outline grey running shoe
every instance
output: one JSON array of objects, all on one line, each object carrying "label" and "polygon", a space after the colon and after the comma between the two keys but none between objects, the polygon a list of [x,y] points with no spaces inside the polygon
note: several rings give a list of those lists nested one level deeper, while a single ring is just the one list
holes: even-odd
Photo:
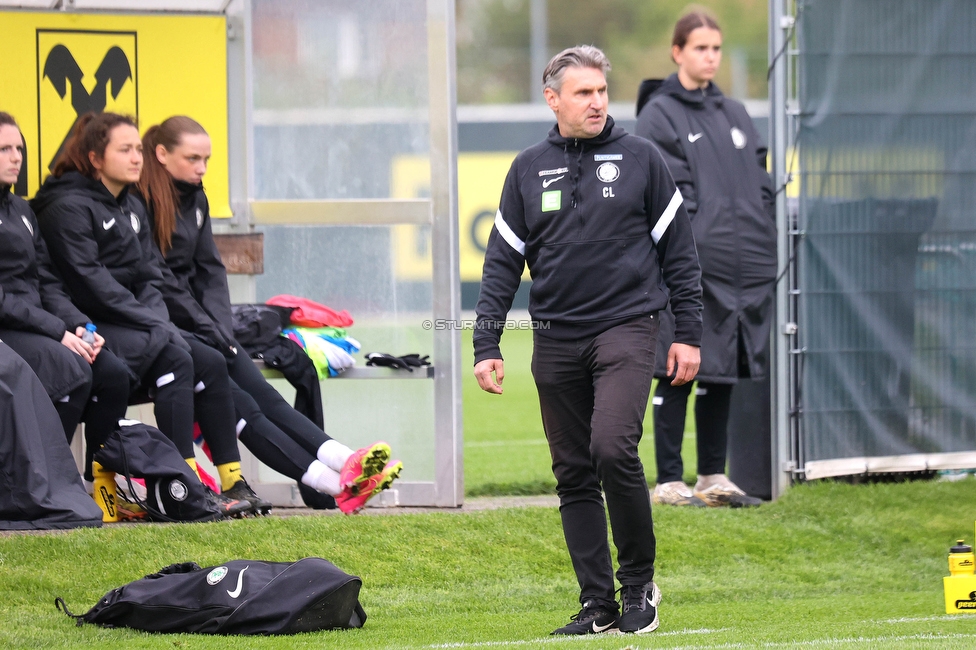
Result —
[{"label": "grey running shoe", "polygon": [[643,585],[628,585],[621,588],[622,593],[623,611],[618,622],[619,632],[628,633],[640,634],[653,631],[659,627],[658,607],[661,600],[661,592],[653,581]]},{"label": "grey running shoe", "polygon": [[653,504],[662,504],[679,506],[706,507],[706,503],[694,495],[688,485],[681,481],[674,481],[656,485],[651,498]]},{"label": "grey running shoe", "polygon": [[217,493],[205,485],[204,488],[208,499],[216,508],[220,515],[226,518],[239,517],[245,516],[251,512],[253,508],[249,501],[243,500],[231,499],[222,494]]},{"label": "grey running shoe", "polygon": [[270,513],[273,504],[257,495],[250,487],[244,479],[240,479],[229,489],[220,493],[227,498],[248,502],[251,506],[253,514],[260,515],[266,515]]},{"label": "grey running shoe", "polygon": [[699,475],[693,494],[710,507],[730,507],[735,508],[761,506],[762,500],[748,495],[723,474],[714,474],[712,475]]},{"label": "grey running shoe", "polygon": [[595,634],[616,631],[616,625],[618,618],[617,612],[603,606],[594,604],[588,600],[583,606],[580,612],[572,616],[570,623],[553,631],[550,635],[578,635]]}]

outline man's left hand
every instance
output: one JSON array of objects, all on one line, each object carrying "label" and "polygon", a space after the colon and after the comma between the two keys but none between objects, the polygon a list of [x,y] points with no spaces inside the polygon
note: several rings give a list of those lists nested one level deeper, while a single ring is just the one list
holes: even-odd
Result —
[{"label": "man's left hand", "polygon": [[668,376],[675,376],[670,385],[677,386],[682,385],[693,380],[697,374],[700,366],[700,348],[685,344],[674,342],[669,349],[666,371]]}]

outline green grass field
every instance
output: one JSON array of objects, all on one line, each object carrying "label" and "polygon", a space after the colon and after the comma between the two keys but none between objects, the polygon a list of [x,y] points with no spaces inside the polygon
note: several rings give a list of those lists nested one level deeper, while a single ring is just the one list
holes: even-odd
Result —
[{"label": "green grass field", "polygon": [[[945,616],[940,578],[946,573],[946,551],[957,536],[972,538],[976,479],[960,482],[862,485],[826,484],[799,486],[775,503],[748,511],[655,508],[658,549],[657,578],[664,595],[659,631],[642,637],[604,636],[558,640],[547,635],[575,612],[576,587],[555,508],[519,508],[495,511],[275,518],[189,525],[128,525],[44,535],[0,536],[0,648],[320,648],[682,648],[976,648],[976,616]],[[149,634],[76,626],[52,605],[59,594],[75,612],[86,610],[110,589],[176,561],[192,560],[206,566],[237,558],[285,561],[307,556],[323,556],[365,580],[361,600],[370,617],[363,629],[274,638],[233,638]]]},{"label": "green grass field", "polygon": [[[502,353],[505,358],[504,394],[500,396],[486,393],[479,388],[473,376],[473,354],[470,330],[464,330],[462,338],[462,361],[464,414],[465,492],[470,496],[509,494],[528,494],[555,493],[555,481],[551,473],[549,453],[542,427],[537,394],[530,370],[532,347],[532,334],[530,330],[509,330],[502,336]],[[645,435],[640,447],[642,459],[649,482],[653,485],[656,477],[651,410],[649,405],[645,425]],[[686,482],[694,484],[696,475],[696,454],[693,434],[687,434],[683,447],[684,473]],[[686,430],[694,432],[693,397],[686,422]]]},{"label": "green grass field", "polygon": [[[608,635],[568,639],[547,636],[577,610],[577,589],[555,508],[517,508],[472,512],[395,512],[351,517],[339,516],[280,517],[191,525],[120,525],[101,529],[0,537],[0,648],[289,649],[554,648],[632,650],[639,648],[788,648],[951,649],[976,647],[976,615],[945,616],[942,589],[948,548],[959,536],[971,541],[976,513],[976,479],[960,481],[862,485],[822,483],[797,486],[776,502],[751,510],[654,508],[658,553],[656,580],[664,593],[659,631],[641,637]],[[76,614],[86,611],[107,591],[174,562],[194,561],[206,567],[234,559],[290,561],[309,556],[325,557],[364,581],[361,599],[370,618],[363,629],[272,638],[154,635],[76,625],[53,607],[54,598],[61,595]],[[468,493],[539,493],[553,488],[529,367],[529,333],[509,332],[504,340],[508,374],[503,398],[480,393],[469,375],[465,380],[465,467]],[[649,478],[654,476],[652,447],[642,449]],[[686,456],[686,476],[694,473],[694,455]],[[470,369],[470,343],[466,339],[465,362]]]}]

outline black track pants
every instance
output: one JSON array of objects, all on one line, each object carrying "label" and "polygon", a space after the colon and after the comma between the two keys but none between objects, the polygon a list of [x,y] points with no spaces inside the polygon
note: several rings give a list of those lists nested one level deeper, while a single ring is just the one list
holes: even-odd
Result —
[{"label": "black track pants", "polygon": [[194,458],[193,435],[194,411],[192,407],[194,401],[193,360],[187,352],[173,343],[168,343],[159,353],[149,366],[142,379],[142,385],[147,389],[154,404],[154,413],[158,429],[174,443],[183,458]]},{"label": "black track pants", "polygon": [[535,332],[532,370],[539,393],[543,424],[550,449],[565,537],[580,588],[580,601],[593,600],[616,608],[615,591],[606,524],[603,495],[609,512],[611,530],[618,557],[617,578],[622,585],[643,585],[653,578],[656,547],[648,488],[638,450],[653,371],[659,321],[656,316],[638,318],[586,339],[566,341],[551,339]]},{"label": "black track pants", "polygon": [[281,474],[299,482],[311,463],[316,459],[316,454],[310,452],[296,442],[270,421],[262,412],[256,401],[245,391],[232,382],[232,393],[236,412],[239,419],[237,425],[239,439],[258,460]]},{"label": "black track pants", "polygon": [[230,381],[227,370],[226,357],[218,351],[192,337],[184,337],[191,349],[193,368],[193,414],[210,449],[212,460],[215,465],[240,461],[240,455],[235,428],[236,420]]},{"label": "black track pants", "polygon": [[331,438],[305,416],[294,409],[266,379],[256,367],[251,359],[243,352],[243,348],[237,344],[240,353],[232,359],[228,360],[228,373],[235,384],[251,397],[268,423],[289,437],[314,457],[321,445]]},{"label": "black track pants", "polygon": [[[657,385],[653,408],[656,458],[658,470],[657,484],[682,480],[683,472],[681,450],[685,427],[687,403],[693,384],[689,383],[679,386],[671,386],[668,379],[661,379]],[[697,382],[698,390],[695,408],[698,475],[725,474],[727,451],[727,430],[732,384],[720,384]]]}]

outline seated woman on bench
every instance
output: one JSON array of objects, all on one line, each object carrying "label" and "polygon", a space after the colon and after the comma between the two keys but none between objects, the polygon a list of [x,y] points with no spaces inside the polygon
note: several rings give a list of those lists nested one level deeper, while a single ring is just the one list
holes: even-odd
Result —
[{"label": "seated woman on bench", "polygon": [[229,383],[221,355],[211,351],[217,362],[206,359],[190,346],[171,322],[158,287],[162,280],[142,204],[128,192],[131,183],[137,182],[143,165],[142,144],[133,119],[112,113],[89,113],[80,117],[52,171],[31,203],[51,257],[74,304],[82,306],[105,338],[105,346],[127,365],[133,384],[152,398],[157,427],[170,438],[191,467],[196,468],[193,444],[193,427],[196,420],[210,446],[225,493],[211,497],[224,515],[235,515],[271,507],[254,494],[241,475]]},{"label": "seated woman on bench", "polygon": [[163,294],[172,319],[178,326],[224,354],[232,383],[239,438],[257,458],[275,470],[318,491],[334,496],[341,511],[351,513],[360,510],[369,498],[389,487],[402,469],[402,463],[390,460],[390,447],[381,441],[355,452],[325,434],[314,423],[290,406],[263,376],[233,337],[232,314],[226,272],[214,243],[208,201],[201,182],[211,155],[211,140],[201,125],[187,116],[174,116],[147,130],[143,138],[146,161],[137,187],[147,206],[155,242],[165,261]]},{"label": "seated woman on bench", "polygon": [[[103,348],[104,338],[95,331],[92,343],[81,340],[90,319],[72,303],[52,268],[46,245],[40,234],[35,215],[25,200],[11,193],[11,186],[17,181],[23,162],[23,141],[19,127],[11,115],[0,111],[0,338],[26,361],[38,377],[51,399],[61,421],[66,439],[70,443],[80,421],[86,422],[85,434],[89,455],[103,443],[125,415],[129,385],[129,369],[110,351]],[[99,502],[104,512],[110,510],[110,505]],[[92,479],[90,463],[85,472]],[[101,474],[101,468],[96,465],[96,473]]]}]

